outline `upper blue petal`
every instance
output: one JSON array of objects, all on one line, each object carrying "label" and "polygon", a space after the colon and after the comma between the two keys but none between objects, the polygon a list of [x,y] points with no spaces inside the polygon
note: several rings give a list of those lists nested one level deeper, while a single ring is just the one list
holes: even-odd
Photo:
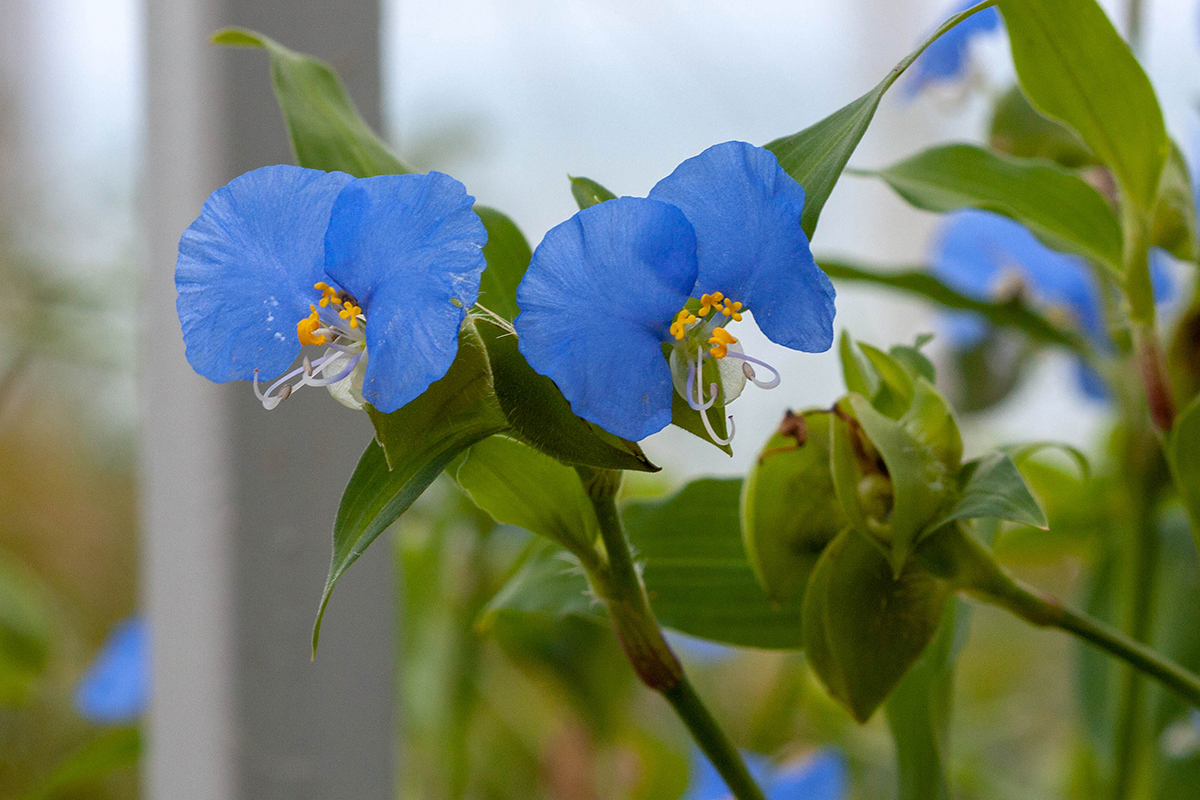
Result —
[{"label": "upper blue petal", "polygon": [[521,311],[515,322],[521,352],[533,369],[553,379],[578,415],[625,439],[639,440],[665,427],[671,421],[672,379],[660,345],[669,337],[670,324],[687,300],[697,277],[696,236],[682,212],[673,206],[653,200],[623,197],[592,206],[550,230],[536,250],[516,296]]},{"label": "upper blue petal", "polygon": [[326,272],[335,282],[358,299],[366,320],[367,362],[362,396],[380,411],[389,414],[422,394],[430,384],[444,376],[457,354],[459,330],[467,309],[476,302],[485,261],[481,248],[487,239],[486,229],[473,209],[474,200],[460,182],[442,173],[388,175],[356,180],[344,188],[334,204],[325,242]]},{"label": "upper blue petal", "polygon": [[148,631],[143,619],[132,617],[121,623],[111,632],[94,659],[75,687],[74,702],[78,713],[89,721],[100,724],[121,724],[134,721],[144,713],[148,703],[150,683],[150,659]]},{"label": "upper blue petal", "polygon": [[[948,215],[934,249],[933,266],[935,274],[950,286],[969,296],[984,300],[989,299],[1005,272],[1016,271],[1038,301],[1068,307],[1085,334],[1099,346],[1106,346],[1107,341],[1099,292],[1094,278],[1085,262],[1077,257],[1052,250],[1043,244],[1023,225],[1001,215],[977,210],[964,210]],[[977,342],[956,342],[961,346]]]},{"label": "upper blue petal", "polygon": [[773,153],[743,142],[728,142],[711,147],[683,163],[653,188],[648,197],[670,203],[681,209],[696,230],[698,277],[693,296],[719,291],[747,306],[762,332],[774,342],[804,352],[821,352],[832,346],[835,290],[828,278],[816,265],[800,222],[805,196],[803,188],[780,167]]},{"label": "upper blue petal", "polygon": [[[918,58],[911,68],[910,76],[905,91],[910,97],[918,93],[926,86],[935,82],[956,80],[965,73],[971,40],[975,37],[998,29],[1002,23],[1000,15],[995,7],[990,7],[972,15],[934,41]],[[977,0],[965,0],[955,7],[953,13],[959,13],[976,4]]]},{"label": "upper blue petal", "polygon": [[188,361],[199,374],[218,382],[252,378],[257,367],[265,380],[277,377],[288,368],[301,349],[296,327],[317,297],[312,285],[323,279],[325,234],[334,200],[343,187],[353,179],[349,175],[281,165],[262,168],[243,174],[209,196],[199,216],[181,236],[176,272],[177,310],[181,321]]}]

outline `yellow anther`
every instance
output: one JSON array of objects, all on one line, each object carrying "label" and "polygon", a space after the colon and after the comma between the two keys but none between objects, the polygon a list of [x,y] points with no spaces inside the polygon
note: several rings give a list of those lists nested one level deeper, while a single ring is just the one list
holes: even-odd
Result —
[{"label": "yellow anther", "polygon": [[682,340],[686,334],[686,327],[691,324],[697,322],[698,317],[683,308],[677,315],[674,321],[670,327],[670,334],[677,340]]},{"label": "yellow anther", "polygon": [[724,298],[724,305],[721,309],[721,313],[727,317],[731,317],[735,321],[742,321],[741,309],[745,306],[740,302]]},{"label": "yellow anther", "polygon": [[339,302],[338,291],[324,282],[317,282],[313,287],[322,292],[322,296],[318,303],[322,307],[326,307],[333,303]]},{"label": "yellow anther", "polygon": [[299,340],[302,345],[313,345],[318,346],[326,343],[327,337],[322,334],[315,334],[315,331],[322,326],[316,306],[310,304],[311,314],[297,323],[297,331]]},{"label": "yellow anther", "polygon": [[719,308],[724,297],[723,293],[718,291],[711,294],[703,294],[701,298],[701,307],[699,311],[699,316],[704,317],[714,308]]},{"label": "yellow anther", "polygon": [[341,318],[349,320],[349,324],[351,328],[358,328],[358,317],[362,312],[362,308],[354,302],[350,300],[342,300],[343,310],[338,313]]},{"label": "yellow anther", "polygon": [[718,327],[713,330],[713,336],[707,341],[715,346],[710,349],[710,354],[715,358],[719,359],[724,358],[727,354],[729,344],[737,343],[739,341],[723,328]]}]

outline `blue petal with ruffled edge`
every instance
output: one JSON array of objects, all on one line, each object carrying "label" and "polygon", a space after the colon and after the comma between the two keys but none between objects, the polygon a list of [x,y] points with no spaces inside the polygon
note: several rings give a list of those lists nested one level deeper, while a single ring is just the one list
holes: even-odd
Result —
[{"label": "blue petal with ruffled edge", "polygon": [[459,181],[440,172],[424,174],[390,175],[356,180],[342,191],[334,204],[325,241],[325,273],[360,302],[366,321],[367,361],[362,394],[380,412],[390,413],[421,395],[433,382],[444,376],[457,354],[459,331],[467,309],[476,302],[485,261],[481,248],[487,242],[487,232],[473,208],[474,200]]},{"label": "blue petal with ruffled edge", "polygon": [[[966,70],[972,39],[999,29],[1002,23],[1001,17],[996,7],[990,7],[972,15],[934,41],[918,58],[911,68],[910,77],[906,86],[906,96],[913,97],[930,84],[940,82],[950,82],[961,78]],[[979,0],[966,0],[957,5],[952,13],[959,13],[975,5]]]},{"label": "blue petal with ruffled edge", "polygon": [[198,374],[216,382],[252,379],[257,368],[267,380],[283,375],[302,349],[295,325],[309,314],[309,307],[318,297],[312,285],[324,277],[324,240],[334,200],[352,176],[278,164],[248,172],[213,193],[206,201],[200,215],[181,236],[176,271],[177,305],[189,362]]},{"label": "blue petal with ruffled edge", "polygon": [[124,724],[136,721],[147,709],[150,690],[150,661],[149,634],[146,623],[140,617],[130,617],[113,629],[75,687],[74,704],[81,717],[96,724]]},{"label": "blue petal with ruffled edge", "polygon": [[577,414],[626,439],[639,440],[664,428],[671,420],[673,384],[661,344],[669,338],[670,323],[688,299],[697,277],[696,235],[679,208],[653,200],[624,197],[589,207],[549,231],[536,249],[516,297],[521,311],[515,321],[520,351],[534,370],[554,380]]},{"label": "blue petal with ruffled edge", "polygon": [[816,266],[800,222],[805,196],[803,188],[780,167],[775,156],[762,148],[736,141],[715,145],[683,163],[653,188],[648,197],[669,203],[681,209],[696,231],[698,276],[693,296],[719,291],[748,307],[762,333],[778,344],[803,352],[822,352],[832,346],[835,290],[827,276]]}]

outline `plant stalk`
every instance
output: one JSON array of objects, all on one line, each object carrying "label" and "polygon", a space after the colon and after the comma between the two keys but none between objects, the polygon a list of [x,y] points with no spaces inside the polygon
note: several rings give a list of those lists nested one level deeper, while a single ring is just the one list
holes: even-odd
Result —
[{"label": "plant stalk", "polygon": [[686,677],[680,663],[668,645],[650,607],[644,586],[638,573],[615,501],[621,474],[578,468],[596,513],[606,556],[605,564],[588,572],[595,593],[605,601],[618,641],[639,678],[646,686],[662,694],[686,726],[696,742],[722,777],[737,800],[765,800],[737,750],[703,703]]}]

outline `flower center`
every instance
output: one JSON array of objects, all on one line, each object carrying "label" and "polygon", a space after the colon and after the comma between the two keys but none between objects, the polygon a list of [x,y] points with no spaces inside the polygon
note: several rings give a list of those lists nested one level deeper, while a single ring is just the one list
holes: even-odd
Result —
[{"label": "flower center", "polygon": [[[745,354],[736,338],[723,326],[729,322],[739,322],[747,310],[742,303],[728,298],[721,291],[702,295],[698,302],[693,300],[675,316],[669,331],[673,339],[669,359],[675,388],[693,410],[698,411],[711,438],[719,444],[728,444],[734,436],[731,417],[728,438],[716,436],[706,410],[719,403],[722,408],[739,396],[747,380],[762,388],[771,389],[779,384],[780,376],[777,370],[764,362]],[[755,364],[770,370],[774,377],[769,382],[757,379]],[[706,355],[713,359],[706,364]],[[706,397],[705,385],[710,396]]]},{"label": "flower center", "polygon": [[[328,345],[326,352],[313,361],[306,355],[301,365],[277,380],[264,391],[260,390],[257,369],[253,381],[255,394],[266,409],[272,410],[302,386],[327,386],[337,399],[345,404],[361,408],[361,399],[353,396],[353,391],[342,392],[335,385],[351,377],[357,367],[365,364],[365,317],[362,308],[353,296],[324,282],[317,282],[313,287],[322,294],[315,304],[310,304],[310,315],[297,322],[297,336],[302,346],[317,346]],[[296,383],[288,383],[297,377]]]}]

